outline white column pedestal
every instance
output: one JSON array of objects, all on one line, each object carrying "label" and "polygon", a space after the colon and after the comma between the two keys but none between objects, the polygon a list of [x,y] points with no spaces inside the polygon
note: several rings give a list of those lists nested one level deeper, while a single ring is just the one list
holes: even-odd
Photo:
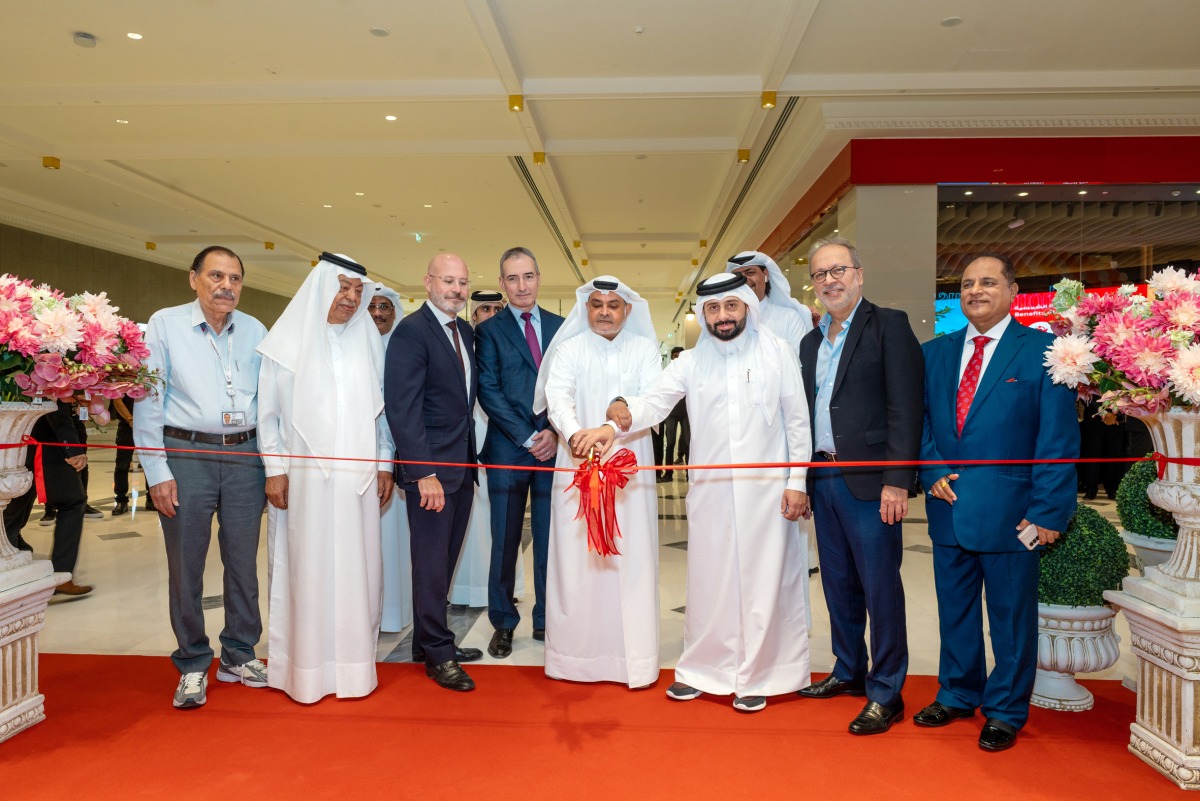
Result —
[{"label": "white column pedestal", "polygon": [[[44,625],[48,602],[56,587],[70,578],[70,573],[53,573],[49,560],[37,560],[0,574],[0,742],[37,723],[44,719],[44,696],[38,691],[38,634]],[[29,580],[14,585],[12,581],[18,578],[17,571],[21,573],[20,578]]]}]

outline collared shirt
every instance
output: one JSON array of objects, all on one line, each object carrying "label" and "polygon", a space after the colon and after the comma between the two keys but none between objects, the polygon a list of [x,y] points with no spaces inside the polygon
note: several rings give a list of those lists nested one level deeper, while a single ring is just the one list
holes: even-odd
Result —
[{"label": "collared shirt", "polygon": [[[539,344],[539,348],[544,355],[545,349],[542,333],[539,307],[535,304],[533,308],[529,310],[531,317],[531,321]],[[511,304],[506,307],[514,316],[524,337],[525,323],[521,316],[524,313]]]},{"label": "collared shirt", "polygon": [[[426,305],[437,319],[453,349],[455,342],[454,333],[446,325],[453,320],[457,321],[458,317],[450,317],[427,300]],[[460,331],[459,338],[459,345],[462,355],[468,398],[472,372],[470,355],[466,352],[466,344],[462,340]]]},{"label": "collared shirt", "polygon": [[828,335],[833,320],[828,312],[823,316],[819,324],[822,335],[821,344],[818,351],[815,378],[814,438],[813,451],[836,453],[836,446],[831,422],[830,405],[833,388],[836,378],[844,344],[850,327],[862,301],[861,297],[831,342]]},{"label": "collared shirt", "polygon": [[[1012,320],[1011,314],[1004,318],[985,333],[991,340],[985,345],[982,365],[980,371],[980,378],[984,375],[991,358],[996,349],[996,344],[1003,335]],[[972,338],[981,334],[974,325],[969,323],[966,330],[963,352],[960,359],[959,374],[958,372],[960,382],[972,355],[976,349]]]},{"label": "collared shirt", "polygon": [[[257,425],[257,395],[261,356],[255,351],[266,333],[265,327],[255,318],[235,310],[230,316],[229,324],[218,334],[207,325],[199,300],[158,311],[150,318],[144,341],[151,352],[145,366],[158,370],[164,383],[157,392],[138,401],[134,421],[135,443],[141,448],[163,448],[163,425],[204,433],[227,434],[250,430]],[[139,457],[149,487],[173,478],[165,454],[160,451],[140,451]],[[221,418],[224,412],[242,412],[246,417],[243,425],[225,427]],[[232,385],[233,399],[227,394],[226,367]]]}]

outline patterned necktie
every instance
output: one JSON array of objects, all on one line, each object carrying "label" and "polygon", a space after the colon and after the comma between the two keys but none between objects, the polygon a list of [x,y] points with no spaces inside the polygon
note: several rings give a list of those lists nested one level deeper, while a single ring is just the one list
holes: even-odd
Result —
[{"label": "patterned necktie", "polygon": [[459,364],[464,380],[466,376],[465,366],[462,354],[459,334],[455,320],[451,320],[450,322],[446,323],[446,327],[452,332],[455,349]]},{"label": "patterned necktie", "polygon": [[539,370],[542,359],[542,352],[536,334],[533,327],[531,312],[522,312],[521,317],[524,322],[524,333],[526,341],[530,349],[535,366]]},{"label": "patterned necktie", "polygon": [[956,400],[956,412],[957,432],[960,437],[980,378],[985,348],[991,337],[980,335],[973,338],[975,349],[969,361],[961,379]]}]

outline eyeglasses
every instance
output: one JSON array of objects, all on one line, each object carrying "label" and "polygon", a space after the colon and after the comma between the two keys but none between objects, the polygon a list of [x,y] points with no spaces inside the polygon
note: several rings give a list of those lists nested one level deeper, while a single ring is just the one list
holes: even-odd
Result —
[{"label": "eyeglasses", "polygon": [[[814,283],[818,284],[823,283],[829,278],[836,280],[841,279],[848,269],[853,269],[849,265],[841,265],[836,267],[824,270],[821,270],[811,274],[810,276]],[[853,267],[855,269],[859,268]]]},{"label": "eyeglasses", "polygon": [[388,303],[386,304],[371,304],[367,307],[369,311],[389,311],[393,309],[392,304]]}]

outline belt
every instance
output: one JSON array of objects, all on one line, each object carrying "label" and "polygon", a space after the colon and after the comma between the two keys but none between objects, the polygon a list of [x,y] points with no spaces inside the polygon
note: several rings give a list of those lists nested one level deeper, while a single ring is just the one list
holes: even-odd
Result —
[{"label": "belt", "polygon": [[163,426],[163,432],[164,436],[185,440],[191,442],[220,445],[238,445],[255,438],[257,429],[227,434],[214,434],[192,431],[171,426]]},{"label": "belt", "polygon": [[813,454],[816,459],[825,461],[836,462],[838,461],[836,453],[822,451],[818,451]]}]

